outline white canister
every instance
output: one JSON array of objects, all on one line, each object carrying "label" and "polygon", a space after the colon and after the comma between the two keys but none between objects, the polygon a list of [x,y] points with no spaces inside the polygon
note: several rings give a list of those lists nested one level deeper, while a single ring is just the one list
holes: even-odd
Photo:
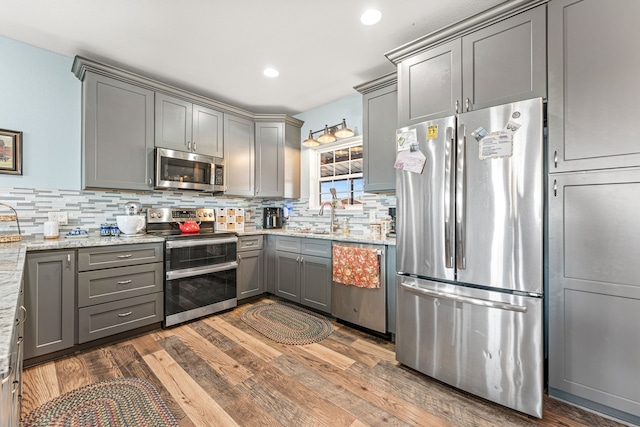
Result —
[{"label": "white canister", "polygon": [[57,239],[59,236],[59,225],[57,221],[48,221],[44,222],[44,238],[47,239]]}]

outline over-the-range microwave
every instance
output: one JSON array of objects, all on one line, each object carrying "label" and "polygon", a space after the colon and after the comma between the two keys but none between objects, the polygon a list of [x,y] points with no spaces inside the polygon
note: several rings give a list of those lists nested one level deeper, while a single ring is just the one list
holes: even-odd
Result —
[{"label": "over-the-range microwave", "polygon": [[194,153],[161,148],[155,148],[155,187],[159,189],[175,189],[220,192],[224,190],[224,160],[220,158]]}]

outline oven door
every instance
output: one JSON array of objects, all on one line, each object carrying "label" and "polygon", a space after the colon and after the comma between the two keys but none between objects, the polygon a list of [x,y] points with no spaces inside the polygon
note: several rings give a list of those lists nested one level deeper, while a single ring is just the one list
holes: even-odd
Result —
[{"label": "oven door", "polygon": [[237,261],[236,256],[237,236],[225,238],[202,239],[198,238],[169,241],[166,243],[165,272],[165,316],[164,327],[170,326],[237,306],[237,287],[236,283]]}]

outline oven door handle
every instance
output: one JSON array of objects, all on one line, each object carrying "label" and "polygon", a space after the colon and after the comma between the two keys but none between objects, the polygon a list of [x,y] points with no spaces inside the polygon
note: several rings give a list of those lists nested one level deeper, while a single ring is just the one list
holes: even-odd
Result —
[{"label": "oven door handle", "polygon": [[236,236],[225,238],[197,239],[171,240],[166,242],[166,248],[169,249],[175,248],[194,247],[198,246],[211,245],[231,243],[237,243],[238,239]]},{"label": "oven door handle", "polygon": [[212,266],[192,268],[180,270],[170,271],[166,272],[166,280],[172,280],[201,275],[223,271],[228,270],[236,269],[238,265],[236,261],[213,265]]}]

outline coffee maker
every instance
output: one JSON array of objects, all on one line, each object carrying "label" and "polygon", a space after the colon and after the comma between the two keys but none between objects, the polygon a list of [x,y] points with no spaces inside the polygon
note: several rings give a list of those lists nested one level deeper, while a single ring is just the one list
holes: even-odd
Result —
[{"label": "coffee maker", "polygon": [[391,237],[395,237],[396,233],[396,209],[397,208],[393,207],[392,208],[388,208],[388,214],[391,218],[390,230],[389,231],[388,235]]},{"label": "coffee maker", "polygon": [[276,207],[265,207],[263,211],[263,229],[277,229],[282,228],[286,219],[284,215],[284,209]]}]

